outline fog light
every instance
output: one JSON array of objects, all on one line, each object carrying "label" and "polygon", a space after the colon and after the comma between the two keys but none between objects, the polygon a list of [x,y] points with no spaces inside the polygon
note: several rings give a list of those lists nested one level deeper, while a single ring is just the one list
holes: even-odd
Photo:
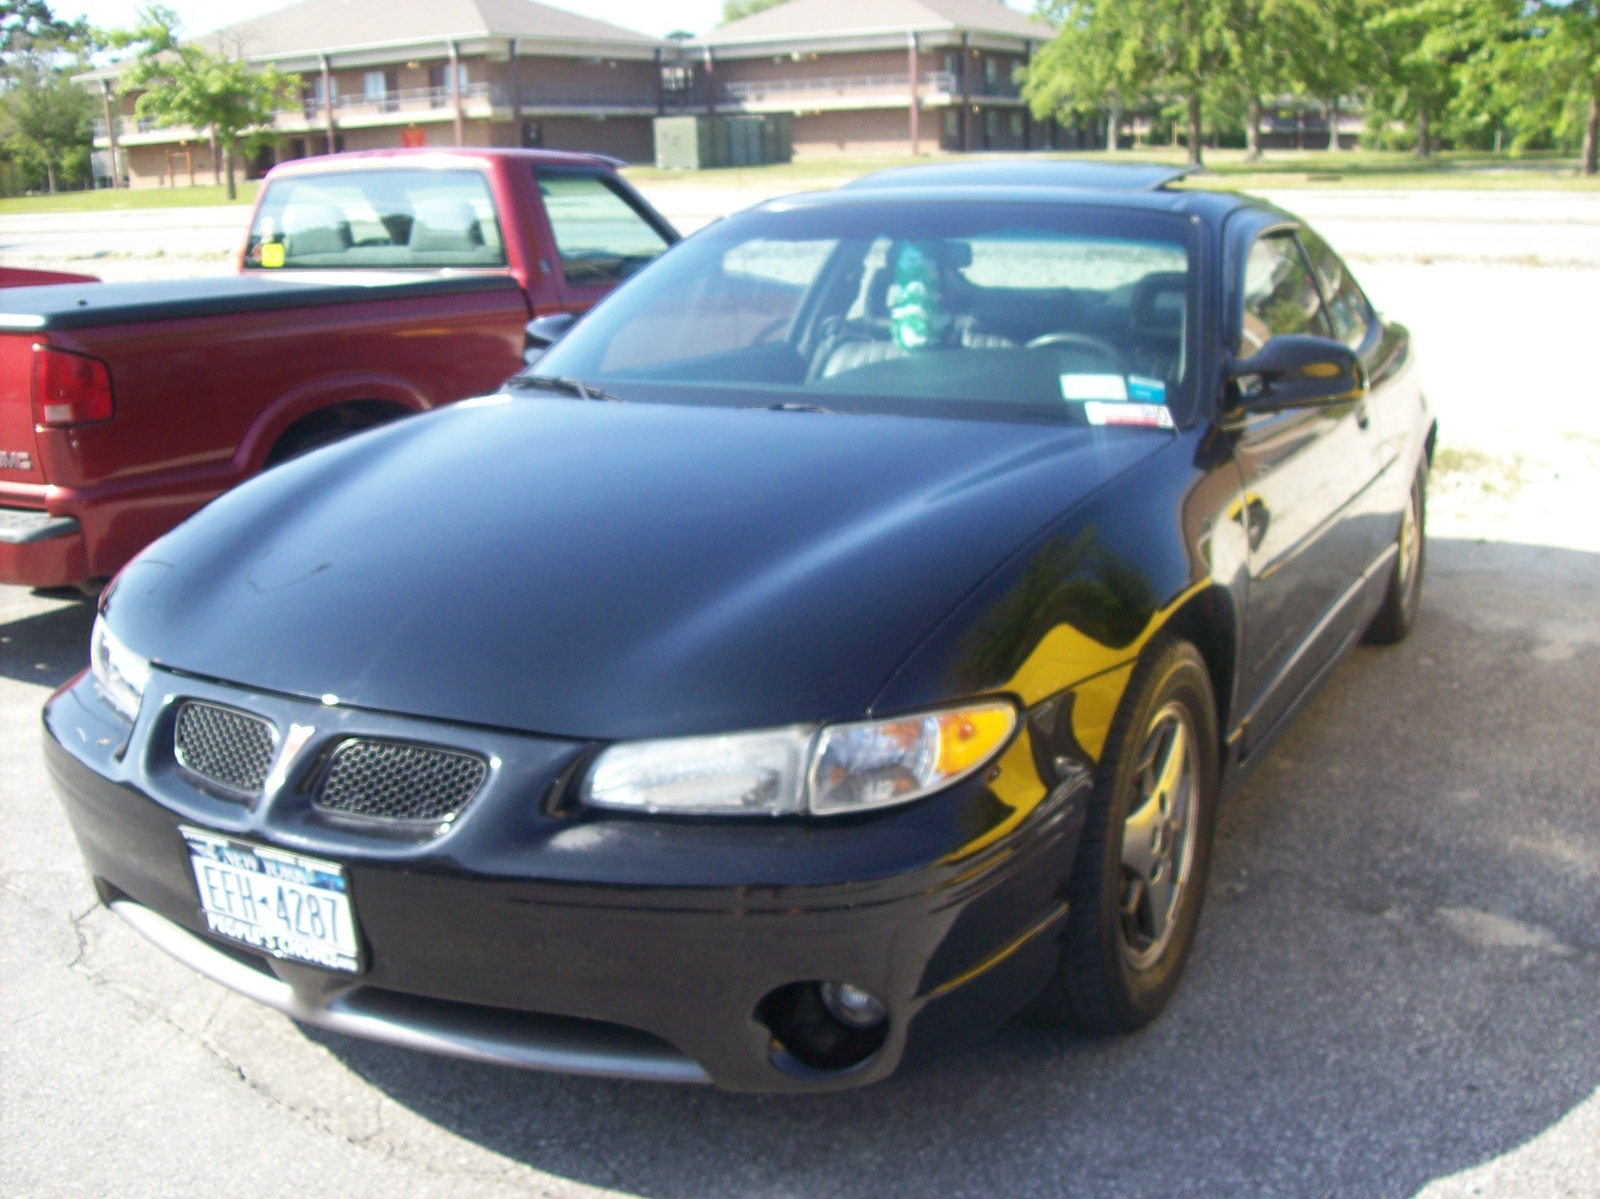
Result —
[{"label": "fog light", "polygon": [[848,984],[835,981],[827,981],[820,984],[820,994],[824,1005],[830,1015],[852,1029],[861,1030],[870,1029],[881,1023],[886,1017],[886,1010],[882,1002],[865,990]]}]

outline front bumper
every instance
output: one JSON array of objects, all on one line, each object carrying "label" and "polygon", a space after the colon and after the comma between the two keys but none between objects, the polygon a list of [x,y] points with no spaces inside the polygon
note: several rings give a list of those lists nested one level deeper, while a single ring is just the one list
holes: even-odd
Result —
[{"label": "front bumper", "polygon": [[87,576],[86,538],[78,521],[69,517],[53,517],[45,511],[0,507],[0,583],[38,587],[70,586],[82,582]]},{"label": "front bumper", "polygon": [[[1006,1019],[1030,1000],[1055,967],[1062,895],[1088,798],[1084,776],[1053,788],[980,778],[920,803],[845,820],[667,820],[583,811],[553,815],[546,802],[553,782],[588,748],[575,743],[391,717],[231,688],[157,671],[132,731],[106,708],[87,675],[65,686],[45,709],[47,764],[102,898],[143,934],[208,977],[314,1025],[412,1047],[512,1065],[628,1077],[712,1082],[735,1091],[806,1091],[857,1085],[887,1076],[906,1058]],[[472,748],[495,763],[485,788],[447,829],[420,833],[329,819],[285,792],[246,806],[192,788],[171,761],[173,706],[184,698],[209,699],[318,729],[303,752],[356,733]],[[339,862],[348,874],[366,969],[356,976],[266,957],[212,936],[203,921],[180,823]],[[882,1047],[849,1069],[804,1068],[765,1020],[763,1001],[786,986],[832,978],[880,996],[890,1013]],[[1001,772],[1032,769],[1026,731],[1000,762]]]}]

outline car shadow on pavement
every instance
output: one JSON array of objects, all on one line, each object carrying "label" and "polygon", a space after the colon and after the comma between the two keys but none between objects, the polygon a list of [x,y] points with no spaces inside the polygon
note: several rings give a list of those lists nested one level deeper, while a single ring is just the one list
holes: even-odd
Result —
[{"label": "car shadow on pavement", "polygon": [[1600,803],[1594,718],[1600,686],[1600,557],[1564,550],[1458,541],[1433,541],[1425,612],[1411,641],[1390,650],[1361,649],[1338,672],[1223,815],[1205,922],[1187,980],[1171,1010],[1144,1034],[1109,1041],[1077,1038],[1021,1022],[865,1091],[795,1097],[741,1096],[711,1090],[538,1075],[429,1057],[306,1029],[354,1072],[427,1119],[504,1157],[586,1184],[666,1199],[740,1195],[1026,1196],[1331,1195],[1395,1199],[1516,1148],[1557,1121],[1600,1086]]},{"label": "car shadow on pavement", "polygon": [[25,683],[57,687],[88,666],[89,660],[89,639],[97,608],[95,602],[76,593],[34,592],[37,597],[48,599],[65,599],[64,605],[0,623],[0,676]]}]

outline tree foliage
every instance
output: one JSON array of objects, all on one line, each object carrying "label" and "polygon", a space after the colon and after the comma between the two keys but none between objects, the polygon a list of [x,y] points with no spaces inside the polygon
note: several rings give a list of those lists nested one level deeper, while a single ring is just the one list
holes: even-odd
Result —
[{"label": "tree foliage", "polygon": [[787,2],[787,0],[723,0],[721,19],[720,24],[725,25]]},{"label": "tree foliage", "polygon": [[278,111],[298,89],[299,78],[270,67],[259,68],[249,65],[241,55],[180,38],[180,26],[176,13],[157,4],[140,11],[136,27],[111,35],[117,46],[137,47],[137,56],[122,80],[127,89],[140,91],[135,110],[165,126],[187,126],[207,132],[223,153],[228,198],[236,198],[234,165],[240,151],[263,140]]},{"label": "tree foliage", "polygon": [[62,180],[65,167],[75,183],[86,173],[89,148],[92,144],[91,120],[95,101],[83,87],[70,81],[65,70],[39,61],[27,61],[12,68],[11,76],[0,103],[5,129],[5,148],[11,160],[26,168],[42,172],[49,192],[54,193]]},{"label": "tree foliage", "polygon": [[1335,148],[1340,107],[1354,101],[1366,110],[1375,137],[1405,136],[1422,156],[1441,144],[1488,146],[1510,133],[1514,150],[1537,145],[1580,146],[1581,170],[1593,175],[1600,150],[1600,0],[1040,0],[1038,14],[1058,27],[1057,37],[1034,57],[1024,75],[1024,93],[1036,118],[1108,112],[1113,130],[1122,111],[1184,114],[1192,162],[1199,162],[1203,118],[1242,112],[1251,154],[1259,153],[1258,126],[1262,105],[1291,99],[1312,101],[1329,115],[1330,147]]}]

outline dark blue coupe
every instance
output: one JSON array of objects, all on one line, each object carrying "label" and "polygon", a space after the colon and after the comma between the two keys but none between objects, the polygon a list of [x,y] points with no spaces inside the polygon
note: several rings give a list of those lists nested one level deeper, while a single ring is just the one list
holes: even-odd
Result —
[{"label": "dark blue coupe", "polygon": [[211,978],[313,1024],[408,1046],[522,1066],[777,1091],[832,1089],[883,1079],[907,1058],[1030,1008],[1084,1031],[1130,1031],[1156,1018],[1177,987],[1201,914],[1216,808],[1353,644],[1405,637],[1420,603],[1425,486],[1434,433],[1405,328],[1379,318],[1336,253],[1293,216],[1249,198],[1170,188],[1175,171],[1052,163],[938,166],[880,173],[838,191],[771,202],[700,231],[645,268],[574,326],[534,321],[532,364],[499,394],[381,428],[291,462],[224,496],[136,558],[104,594],[91,667],[45,709],[47,761],[102,899],[149,939]]}]

